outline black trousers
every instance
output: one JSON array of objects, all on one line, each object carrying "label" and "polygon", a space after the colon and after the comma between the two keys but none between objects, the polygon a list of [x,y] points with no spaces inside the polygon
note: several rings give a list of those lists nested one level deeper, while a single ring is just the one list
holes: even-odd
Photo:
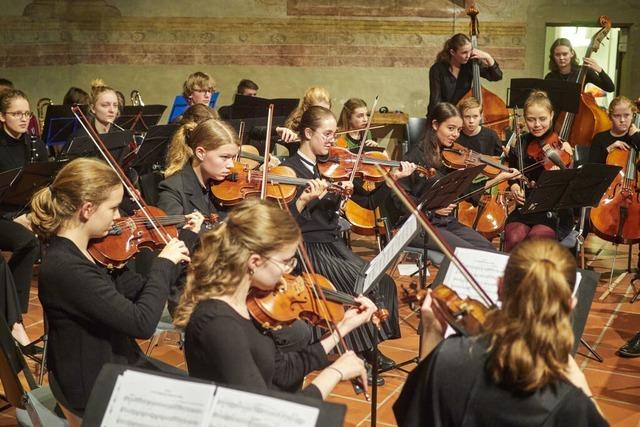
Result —
[{"label": "black trousers", "polygon": [[2,315],[11,329],[15,323],[22,320],[21,315],[21,311],[15,286],[13,276],[4,258],[0,257],[0,315]]},{"label": "black trousers", "polygon": [[11,251],[12,255],[8,263],[10,269],[13,277],[22,313],[27,313],[29,305],[29,295],[33,271],[33,266],[40,254],[40,245],[38,240],[34,234],[22,225],[7,219],[0,219],[0,249],[6,251]]}]

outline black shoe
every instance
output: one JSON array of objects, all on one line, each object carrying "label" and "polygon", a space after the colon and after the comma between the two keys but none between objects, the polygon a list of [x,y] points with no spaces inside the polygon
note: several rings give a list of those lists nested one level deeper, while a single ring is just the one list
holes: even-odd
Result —
[{"label": "black shoe", "polygon": [[32,342],[28,344],[23,346],[22,344],[18,343],[20,350],[24,356],[34,356],[43,354],[43,347],[39,346]]},{"label": "black shoe", "polygon": [[640,357],[640,332],[639,332],[617,351],[619,355],[625,357]]},{"label": "black shoe", "polygon": [[[370,364],[366,362],[367,374],[367,379],[368,385],[372,385],[373,383],[372,368]],[[385,385],[385,380],[382,376],[378,376],[377,381],[377,386],[381,386]]]},{"label": "black shoe", "polygon": [[394,368],[396,364],[392,359],[386,356],[378,350],[377,353],[373,350],[368,350],[364,352],[363,351],[362,356],[369,364],[373,364],[374,353],[376,353],[378,357],[377,362],[379,371],[386,371]]}]

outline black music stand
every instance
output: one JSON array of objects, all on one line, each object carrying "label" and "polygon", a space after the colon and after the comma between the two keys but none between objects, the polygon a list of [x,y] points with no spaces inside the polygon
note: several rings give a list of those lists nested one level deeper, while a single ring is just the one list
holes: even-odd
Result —
[{"label": "black music stand", "polygon": [[176,124],[168,124],[166,125],[156,125],[151,127],[139,147],[135,159],[131,165],[140,175],[164,169],[166,152],[167,152],[168,144],[180,125]]},{"label": "black music stand", "polygon": [[[197,383],[213,384],[213,382],[190,377],[173,375],[157,371],[151,371],[129,366],[108,363],[103,366],[96,380],[88,401],[83,420],[82,425],[88,427],[101,426],[106,411],[115,385],[119,376],[128,370],[140,372],[173,379]],[[222,385],[218,387],[244,391],[313,407],[318,408],[319,412],[316,427],[330,427],[342,425],[346,412],[346,405],[333,403],[307,397],[303,395],[287,393],[274,390],[253,390],[247,387]]]},{"label": "black music stand", "polygon": [[575,113],[578,111],[581,89],[578,83],[562,81],[563,80],[548,80],[533,78],[520,78],[516,79],[511,79],[510,87],[508,93],[507,107],[512,108],[522,108],[526,100],[533,90],[542,90],[547,93],[556,112],[563,111],[571,113]]},{"label": "black music stand", "polygon": [[[69,141],[63,148],[59,156],[62,159],[74,159],[80,157],[94,157],[103,158],[93,142],[90,136],[78,136]],[[129,145],[133,139],[132,130],[121,131],[102,134],[100,136],[109,151],[120,165],[122,161],[129,153],[130,151]]]},{"label": "black music stand", "polygon": [[148,131],[150,127],[155,126],[160,120],[167,107],[166,105],[147,105],[143,106],[124,106],[122,111],[115,121],[116,124],[125,129],[127,129],[137,133]]},{"label": "black music stand", "polygon": [[236,94],[233,104],[229,108],[229,119],[243,119],[261,117],[266,117],[269,105],[274,104],[274,116],[281,116],[288,117],[293,110],[297,107],[299,100],[290,98],[284,98],[268,99],[251,96]]},{"label": "black music stand", "polygon": [[[61,145],[66,144],[81,126],[74,115],[71,110],[71,106],[65,105],[51,105],[47,107],[42,136],[46,145]],[[88,112],[88,105],[80,105],[82,112],[86,115]]]},{"label": "black music stand", "polygon": [[18,211],[22,211],[30,202],[31,198],[36,191],[50,184],[53,180],[58,170],[62,167],[64,163],[58,162],[27,163],[21,168],[14,169],[0,173],[0,202],[4,205],[19,207]]}]

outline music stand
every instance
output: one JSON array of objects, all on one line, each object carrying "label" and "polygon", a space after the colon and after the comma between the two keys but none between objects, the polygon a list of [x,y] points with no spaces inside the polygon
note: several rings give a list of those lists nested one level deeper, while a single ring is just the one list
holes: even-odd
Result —
[{"label": "music stand", "polygon": [[168,144],[174,134],[181,125],[175,124],[168,124],[166,125],[157,125],[150,128],[138,149],[135,159],[130,166],[135,169],[139,175],[164,169],[165,159]]},{"label": "music stand", "polygon": [[300,100],[291,98],[283,98],[269,99],[251,96],[236,94],[234,102],[230,107],[229,115],[231,119],[241,119],[262,117],[266,117],[269,105],[274,104],[274,116],[281,116],[288,117],[298,104]]},{"label": "music stand", "polygon": [[19,207],[18,211],[22,211],[29,203],[34,193],[52,182],[57,172],[62,166],[63,162],[39,162],[25,164],[22,168],[18,168],[0,173],[0,202],[4,205]]},{"label": "music stand", "polygon": [[[67,105],[51,105],[47,107],[42,135],[44,143],[49,146],[54,145],[62,145],[67,143],[76,132],[80,126],[71,110],[71,107]],[[88,105],[81,105],[82,112],[86,115],[88,112]]]},{"label": "music stand", "polygon": [[[130,151],[129,144],[133,141],[133,136],[130,130],[101,134],[100,137],[116,161],[120,164]],[[74,138],[64,146],[60,154],[60,158],[65,159],[74,159],[80,157],[95,157],[102,158],[97,149],[90,136],[79,136]]]},{"label": "music stand", "polygon": [[475,177],[481,173],[486,165],[479,165],[454,171],[441,178],[428,189],[422,197],[417,207],[422,210],[434,210],[446,207],[453,203],[456,199],[464,194],[472,183]]},{"label": "music stand", "polygon": [[125,106],[119,116],[116,118],[115,123],[121,127],[138,133],[148,131],[150,127],[156,125],[160,120],[167,106],[163,105],[146,105],[144,106]]},{"label": "music stand", "polygon": [[526,100],[533,90],[542,90],[546,92],[556,112],[563,111],[575,114],[578,110],[581,90],[579,83],[567,82],[560,80],[548,80],[533,78],[518,78],[511,80],[507,105],[508,108],[522,108]]},{"label": "music stand", "polygon": [[[177,95],[174,100],[171,111],[169,117],[169,123],[173,122],[176,118],[183,114],[183,113],[189,106],[188,101],[181,95]],[[214,108],[218,98],[221,92],[214,91],[211,96],[209,104],[209,108]]]}]

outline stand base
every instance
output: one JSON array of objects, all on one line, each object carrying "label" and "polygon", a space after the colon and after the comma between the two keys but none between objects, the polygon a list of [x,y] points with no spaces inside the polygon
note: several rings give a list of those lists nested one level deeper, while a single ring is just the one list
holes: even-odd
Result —
[{"label": "stand base", "polygon": [[580,343],[585,346],[585,347],[598,362],[602,363],[603,359],[597,351],[582,338],[580,338]]}]

